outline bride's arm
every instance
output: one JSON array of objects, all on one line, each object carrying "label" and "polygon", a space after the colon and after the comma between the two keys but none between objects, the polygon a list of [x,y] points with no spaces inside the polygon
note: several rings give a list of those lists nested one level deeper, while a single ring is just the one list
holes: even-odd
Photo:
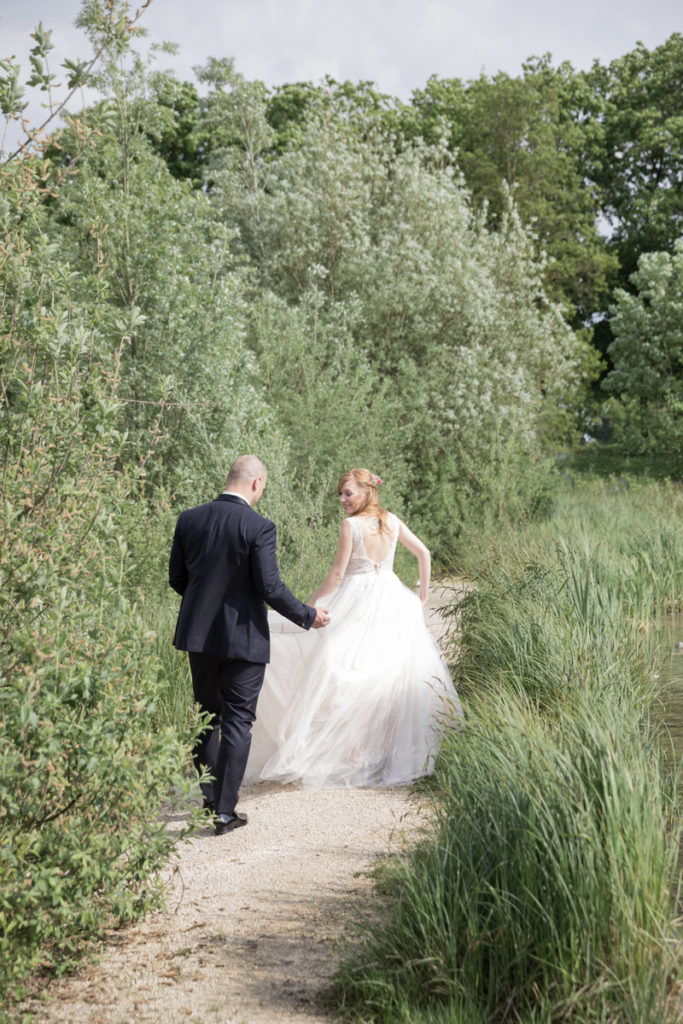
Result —
[{"label": "bride's arm", "polygon": [[337,552],[331,569],[316,591],[310,602],[313,606],[320,598],[332,592],[342,581],[349,561],[352,549],[352,539],[350,520],[346,519],[342,523]]},{"label": "bride's arm", "polygon": [[419,590],[420,599],[423,604],[428,600],[431,572],[431,557],[429,551],[416,535],[412,533],[404,523],[399,520],[399,528],[398,539],[410,552],[416,556],[418,561],[420,585]]}]

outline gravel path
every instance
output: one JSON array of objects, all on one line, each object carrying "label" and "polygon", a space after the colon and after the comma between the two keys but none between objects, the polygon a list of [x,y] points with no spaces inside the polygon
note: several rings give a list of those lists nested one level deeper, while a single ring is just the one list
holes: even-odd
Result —
[{"label": "gravel path", "polygon": [[[239,807],[249,815],[249,826],[218,838],[207,828],[179,846],[177,862],[170,867],[168,910],[112,935],[99,962],[70,977],[50,981],[39,995],[26,1000],[21,1009],[34,1012],[41,1024],[328,1024],[335,1018],[321,1007],[320,998],[337,966],[340,939],[347,934],[354,914],[372,906],[373,894],[368,868],[417,836],[427,821],[427,802],[404,787],[388,789],[307,790],[270,783],[244,785]],[[443,627],[438,612],[444,594],[436,592],[427,611],[428,624],[438,638]],[[169,821],[170,830],[180,829],[181,815]]]}]

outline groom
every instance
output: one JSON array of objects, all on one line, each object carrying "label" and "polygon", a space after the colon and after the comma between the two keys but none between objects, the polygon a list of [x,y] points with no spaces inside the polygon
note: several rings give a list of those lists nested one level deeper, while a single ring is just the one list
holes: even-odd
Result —
[{"label": "groom", "polygon": [[251,729],[270,651],[266,603],[302,628],[321,628],[329,622],[329,610],[306,605],[295,598],[280,579],[276,557],[276,526],[253,510],[266,485],[267,472],[262,462],[252,454],[239,457],[230,468],[225,491],[213,501],[182,512],[177,521],[169,562],[169,583],[182,597],[174,639],[174,647],[188,652],[195,700],[214,719],[197,742],[193,754],[196,770],[206,767],[216,780],[202,784],[204,807],[216,813],[215,831],[218,836],[247,824],[246,816],[235,811],[251,744]]}]

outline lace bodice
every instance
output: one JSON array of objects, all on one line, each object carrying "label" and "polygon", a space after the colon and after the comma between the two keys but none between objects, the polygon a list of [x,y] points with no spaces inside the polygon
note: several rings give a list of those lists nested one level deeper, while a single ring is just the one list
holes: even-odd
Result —
[{"label": "lace bodice", "polygon": [[347,576],[372,572],[392,572],[399,529],[399,521],[395,515],[388,513],[388,522],[389,532],[379,533],[378,520],[372,517],[358,516],[349,518],[353,542],[351,555],[346,571]]}]

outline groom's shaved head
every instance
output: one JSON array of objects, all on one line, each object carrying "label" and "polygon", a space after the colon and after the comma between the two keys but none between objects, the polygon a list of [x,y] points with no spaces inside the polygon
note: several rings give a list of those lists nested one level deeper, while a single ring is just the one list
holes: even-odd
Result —
[{"label": "groom's shaved head", "polygon": [[227,485],[242,484],[248,484],[259,476],[265,479],[267,472],[263,462],[257,457],[253,455],[242,455],[235,460],[231,466],[228,474],[227,481]]}]

